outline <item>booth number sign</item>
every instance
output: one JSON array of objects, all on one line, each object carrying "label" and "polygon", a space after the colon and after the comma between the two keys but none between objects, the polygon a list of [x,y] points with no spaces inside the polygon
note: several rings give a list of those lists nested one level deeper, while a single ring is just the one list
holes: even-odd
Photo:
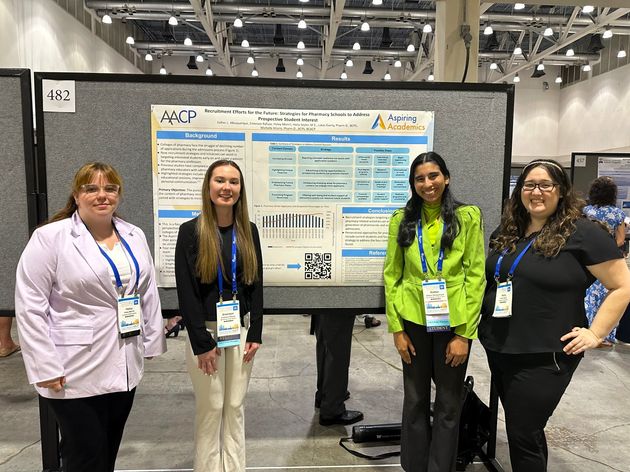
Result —
[{"label": "booth number sign", "polygon": [[75,113],[75,81],[68,80],[62,81],[48,80],[44,79],[42,82],[42,93],[43,111],[48,112]]}]

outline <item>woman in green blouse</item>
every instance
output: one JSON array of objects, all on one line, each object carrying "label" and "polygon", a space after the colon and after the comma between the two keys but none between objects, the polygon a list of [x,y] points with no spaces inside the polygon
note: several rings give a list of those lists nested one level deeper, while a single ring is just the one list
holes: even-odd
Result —
[{"label": "woman in green blouse", "polygon": [[[478,207],[457,202],[449,190],[450,174],[442,157],[433,151],[418,155],[411,165],[409,179],[412,195],[405,207],[394,212],[390,221],[387,253],[384,266],[384,277],[388,326],[403,362],[404,395],[401,446],[401,465],[406,472],[446,472],[455,470],[459,420],[461,409],[464,379],[471,340],[477,338],[477,325],[485,286],[484,263],[484,242],[481,213]],[[430,421],[431,379],[436,385],[433,426]]]}]

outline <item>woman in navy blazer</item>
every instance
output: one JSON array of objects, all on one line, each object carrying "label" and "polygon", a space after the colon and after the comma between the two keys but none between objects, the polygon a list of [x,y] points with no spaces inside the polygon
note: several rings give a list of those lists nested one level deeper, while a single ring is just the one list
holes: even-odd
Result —
[{"label": "woman in navy blazer", "polygon": [[[15,298],[16,316],[28,379],[54,412],[61,431],[64,472],[113,471],[125,423],[131,408],[135,391],[143,373],[143,359],[162,354],[166,349],[159,298],[155,280],[153,262],[145,236],[141,230],[115,216],[122,190],[121,177],[110,165],[89,162],[75,174],[71,195],[66,206],[45,225],[35,230],[18,263]],[[139,296],[140,316],[135,336],[123,337],[118,317],[119,298],[135,295]]]}]

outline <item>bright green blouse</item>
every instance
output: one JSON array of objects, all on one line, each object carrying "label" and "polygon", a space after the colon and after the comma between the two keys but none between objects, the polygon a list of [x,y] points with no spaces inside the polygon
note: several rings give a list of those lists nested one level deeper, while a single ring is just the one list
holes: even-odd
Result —
[{"label": "bright green blouse", "polygon": [[[477,329],[485,286],[485,261],[482,216],[478,206],[465,205],[454,210],[460,223],[460,230],[451,249],[446,251],[443,266],[443,276],[446,281],[450,312],[450,322],[458,335],[471,339],[477,339]],[[398,332],[403,330],[403,319],[421,325],[427,325],[422,298],[422,286],[423,276],[417,237],[408,248],[401,248],[397,242],[398,230],[405,211],[400,209],[394,212],[390,221],[387,251],[384,266],[384,279],[388,328],[389,332]],[[426,230],[429,237],[423,239],[423,247],[427,258],[429,277],[436,277],[442,224],[430,207],[429,212],[422,217],[423,232]],[[436,228],[427,227],[427,221],[431,224],[432,214],[437,224],[432,224]]]}]

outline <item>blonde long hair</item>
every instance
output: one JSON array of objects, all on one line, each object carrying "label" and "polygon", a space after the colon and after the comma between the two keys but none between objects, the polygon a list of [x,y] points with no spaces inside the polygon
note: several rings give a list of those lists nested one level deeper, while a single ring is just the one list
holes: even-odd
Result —
[{"label": "blonde long hair", "polygon": [[244,181],[242,171],[234,161],[226,160],[217,160],[209,167],[205,175],[202,187],[202,212],[198,219],[197,228],[199,247],[196,269],[202,283],[211,283],[217,278],[218,264],[221,264],[222,273],[227,274],[221,258],[221,246],[215,208],[210,198],[210,186],[212,174],[215,168],[222,166],[230,166],[238,170],[241,183],[240,196],[233,208],[234,221],[233,227],[236,231],[236,235],[239,258],[239,264],[242,268],[242,282],[246,285],[251,285],[257,278],[258,265],[249,218]]},{"label": "blonde long hair", "polygon": [[[110,165],[100,162],[91,162],[85,164],[78,170],[73,179],[72,190],[65,206],[51,217],[45,224],[65,219],[70,218],[78,208],[75,199],[75,195],[81,192],[81,186],[92,182],[95,176],[100,172],[110,184],[116,184],[120,186],[119,194],[121,197],[123,188],[121,175]],[[116,212],[112,216],[118,216]]]}]

